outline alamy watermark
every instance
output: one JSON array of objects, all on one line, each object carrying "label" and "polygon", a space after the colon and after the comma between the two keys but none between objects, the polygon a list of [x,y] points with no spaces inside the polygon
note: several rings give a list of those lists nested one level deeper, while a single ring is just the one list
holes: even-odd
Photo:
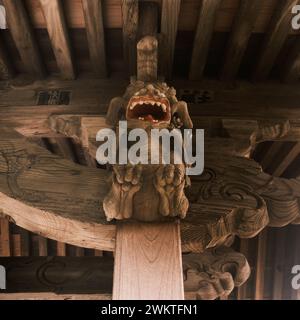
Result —
[{"label": "alamy watermark", "polygon": [[5,29],[7,28],[6,15],[6,11],[4,6],[2,5],[0,5],[0,29]]},{"label": "alamy watermark", "polygon": [[295,275],[292,279],[291,284],[293,289],[295,290],[299,290],[300,288],[300,265],[294,265],[292,268],[291,273]]},{"label": "alamy watermark", "polygon": [[292,28],[295,30],[300,30],[300,5],[295,5],[292,9],[292,14],[294,15],[292,19]]},{"label": "alamy watermark", "polygon": [[[114,130],[108,128],[102,129],[97,133],[96,140],[99,142],[104,142],[98,149],[96,155],[97,162],[100,164],[117,164],[124,165],[129,163],[133,165],[142,164],[187,164],[186,175],[200,175],[204,169],[204,130],[200,129],[195,130],[195,137],[191,129],[184,129],[183,132],[177,128],[170,131],[166,129],[150,129],[150,132],[141,128],[131,129],[128,133],[127,121],[120,121],[118,129],[118,139]],[[193,139],[195,147],[193,149]]]},{"label": "alamy watermark", "polygon": [[5,266],[0,265],[0,290],[6,290],[6,271],[4,267]]}]

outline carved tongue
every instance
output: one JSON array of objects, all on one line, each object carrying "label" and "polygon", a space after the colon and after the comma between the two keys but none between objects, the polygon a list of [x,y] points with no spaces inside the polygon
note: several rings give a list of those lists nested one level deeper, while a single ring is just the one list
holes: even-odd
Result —
[{"label": "carved tongue", "polygon": [[153,122],[154,119],[152,115],[150,114],[146,115],[148,116],[144,116],[144,120],[147,121],[151,122],[149,121]]}]

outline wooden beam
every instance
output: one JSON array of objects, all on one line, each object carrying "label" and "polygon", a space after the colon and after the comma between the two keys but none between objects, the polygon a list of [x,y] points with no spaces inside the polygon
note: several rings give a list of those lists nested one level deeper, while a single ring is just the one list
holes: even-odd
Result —
[{"label": "wooden beam", "polygon": [[85,257],[84,259],[75,257],[20,257],[16,258],[0,258],[0,264],[6,268],[7,272],[7,290],[0,292],[0,300],[2,293],[6,294],[9,293],[48,292],[64,294],[107,294],[111,295],[112,291],[113,269],[113,259],[110,257]]},{"label": "wooden beam", "polygon": [[156,224],[118,223],[114,273],[113,300],[162,300],[184,300],[183,280],[180,239],[179,224],[175,223]]},{"label": "wooden beam", "polygon": [[283,76],[283,80],[288,83],[290,83],[298,81],[300,77],[300,42],[298,38],[296,38],[295,41],[294,45],[289,55],[287,60],[286,65]]},{"label": "wooden beam", "polygon": [[136,67],[137,55],[136,48],[137,36],[139,17],[139,4],[137,0],[122,0],[122,5],[123,27],[123,52],[124,56],[125,64],[128,68],[129,75],[131,76],[136,74]]},{"label": "wooden beam", "polygon": [[[0,124],[16,129],[26,136],[37,136],[50,137],[59,136],[49,129],[48,119],[51,114],[63,114],[104,116],[111,98],[122,94],[128,82],[124,81],[89,79],[79,79],[75,81],[59,81],[59,80],[36,82],[31,85],[18,88],[18,90],[10,88],[1,90],[0,113]],[[225,84],[217,81],[203,81],[202,83],[178,80],[171,83],[177,89],[178,93],[187,88],[193,88],[193,90],[211,90],[214,96],[213,100],[199,104],[195,103],[189,103],[189,110],[195,126],[207,123],[215,118],[251,120],[269,120],[271,114],[273,119],[290,119],[292,130],[288,139],[292,139],[292,134],[295,140],[299,139],[298,129],[293,130],[300,127],[300,86],[295,84],[287,85],[277,85],[273,83],[258,84],[254,85],[246,82],[237,82],[235,88],[229,90]],[[71,105],[60,105],[36,106],[36,93],[41,90],[49,90],[57,88],[72,91]]]},{"label": "wooden beam", "polygon": [[[4,216],[11,216],[14,222],[25,229],[51,239],[93,249],[113,251],[114,249],[115,226],[106,224],[106,220],[100,203],[106,193],[106,180],[109,174],[104,171],[80,166],[62,159],[50,153],[37,145],[27,143],[21,138],[15,137],[10,133],[6,137],[6,132],[1,127],[0,148],[2,152],[1,163],[1,173],[7,172],[7,160],[19,178],[17,184],[12,175],[7,181],[4,174],[0,175],[0,186],[1,210]],[[18,172],[23,168],[14,165],[14,159],[19,159],[20,163],[28,163],[29,167],[20,176]],[[99,179],[102,175],[103,179],[103,185]],[[21,202],[26,198],[26,203]],[[33,157],[37,162],[33,163]],[[28,174],[23,175],[26,171]]]},{"label": "wooden beam", "polygon": [[[240,239],[240,245],[239,252],[242,254],[247,258],[248,258],[249,252],[249,239]],[[238,288],[237,295],[237,299],[240,300],[245,300],[248,298],[247,295],[247,286],[248,286],[247,282]]]},{"label": "wooden beam", "polygon": [[47,28],[52,45],[53,51],[56,58],[56,61],[63,79],[75,79],[75,70],[73,62],[70,41],[67,27],[64,15],[63,8],[62,4],[60,0],[40,0],[41,8],[42,8],[47,25]]},{"label": "wooden beam", "polygon": [[238,12],[235,18],[229,40],[227,46],[223,68],[221,74],[221,81],[231,81],[235,79],[238,73],[240,65],[244,56],[251,35],[256,21],[262,6],[262,1],[258,0],[242,0],[240,3]]},{"label": "wooden beam", "polygon": [[255,300],[263,300],[264,298],[265,279],[266,265],[267,243],[267,229],[265,229],[259,234],[258,239],[257,257],[256,261],[256,265],[255,286]]},{"label": "wooden beam", "polygon": [[273,280],[272,299],[275,300],[282,300],[283,296],[285,270],[284,269],[285,265],[286,243],[286,234],[287,230],[284,228],[279,228],[281,229],[276,229],[274,230],[275,234],[275,246],[274,269]]},{"label": "wooden beam", "polygon": [[19,234],[13,234],[11,235],[12,243],[12,256],[17,257],[21,256],[21,235]]},{"label": "wooden beam", "polygon": [[102,0],[83,0],[82,3],[85,21],[88,43],[93,72],[100,78],[105,78],[107,75],[107,67],[105,45],[105,37],[104,30],[103,21]]},{"label": "wooden beam", "polygon": [[280,142],[276,141],[274,142],[273,142],[263,157],[261,164],[264,170],[268,169],[274,160],[274,157],[276,157],[281,149],[284,145],[284,142]]},{"label": "wooden beam", "polygon": [[153,1],[147,1],[145,2],[140,2],[139,5],[139,10],[138,29],[137,34],[138,32],[137,40],[139,40],[144,37],[147,36],[157,36],[158,29],[159,23],[158,18],[158,14],[159,10],[158,3]]},{"label": "wooden beam", "polygon": [[276,8],[270,24],[269,29],[265,37],[258,61],[255,67],[253,75],[254,80],[260,81],[267,79],[271,71],[282,48],[287,37],[291,30],[292,9],[298,2],[298,0],[280,0],[277,8]]},{"label": "wooden beam", "polygon": [[21,256],[25,257],[30,255],[30,236],[28,231],[21,228],[20,227],[21,243]]},{"label": "wooden beam", "polygon": [[210,45],[214,29],[216,16],[217,11],[221,3],[221,0],[203,0],[202,3],[199,14],[197,27],[195,36],[191,61],[189,75],[189,80],[199,80],[202,78],[206,63]]},{"label": "wooden beam", "polygon": [[0,36],[0,80],[7,80],[13,77],[14,73],[13,67],[12,66],[9,60],[4,43],[2,38]]},{"label": "wooden beam", "polygon": [[161,33],[162,37],[161,42],[162,42],[161,51],[161,58],[160,65],[161,63],[160,73],[168,79],[172,77],[172,73],[174,57],[175,45],[178,27],[178,22],[181,4],[181,0],[162,0],[161,27]]},{"label": "wooden beam", "polygon": [[298,142],[294,144],[294,145],[288,153],[284,155],[284,159],[282,160],[278,166],[274,171],[273,175],[276,176],[281,176],[289,166],[296,158],[300,153],[300,143]]},{"label": "wooden beam", "polygon": [[27,72],[32,75],[36,77],[43,78],[45,75],[45,69],[39,50],[37,43],[35,39],[34,35],[23,1],[15,0],[3,0],[3,3],[6,9],[6,11],[9,29],[11,33],[16,46],[20,55],[23,64]]},{"label": "wooden beam", "polygon": [[39,235],[38,240],[39,256],[43,257],[44,256],[48,256],[48,240],[45,238],[41,236],[40,237]]},{"label": "wooden beam", "polygon": [[0,219],[0,239],[1,245],[0,250],[1,248],[0,257],[6,257],[11,256],[12,251],[11,244],[10,233],[10,229],[9,220],[1,218]]},{"label": "wooden beam", "polygon": [[57,256],[64,257],[62,256],[66,256],[66,244],[61,242],[57,242],[56,246],[57,244],[57,247],[56,252]]}]

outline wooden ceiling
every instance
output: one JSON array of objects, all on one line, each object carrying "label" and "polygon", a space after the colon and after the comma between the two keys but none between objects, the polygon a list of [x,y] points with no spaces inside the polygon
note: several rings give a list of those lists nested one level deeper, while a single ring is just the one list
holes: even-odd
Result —
[{"label": "wooden ceiling", "polygon": [[[300,72],[300,31],[292,31],[290,23],[291,7],[300,1],[294,0],[157,0],[158,15],[157,28],[159,34],[166,34],[170,42],[162,42],[161,50],[171,52],[174,62],[171,66],[171,77],[198,80],[205,78],[219,79],[227,83],[241,78],[255,82],[266,80],[293,82],[299,80]],[[122,79],[128,79],[128,59],[123,45],[128,39],[128,35],[125,31],[133,27],[133,19],[122,20],[126,13],[136,9],[132,0],[0,0],[7,8],[9,30],[0,30],[0,78],[14,78],[20,76],[38,78],[58,76],[64,79],[72,79],[88,77],[109,77],[113,74]],[[289,243],[296,243],[300,227],[291,226],[279,230],[269,228],[260,236],[252,240],[236,241],[234,246],[246,255],[252,267],[252,276],[247,284],[232,294],[231,299],[296,298],[284,281],[288,278],[290,265],[296,260],[298,252],[295,247],[288,251]],[[111,256],[111,253],[80,248],[46,239],[22,229],[5,220],[0,220],[0,256]],[[300,175],[300,150],[299,143],[274,142],[259,145],[253,156],[260,163],[266,171],[277,176],[295,177]],[[60,138],[38,139],[34,142],[41,144],[51,152],[83,165],[96,166],[95,162],[77,145],[71,140]],[[25,107],[34,105],[36,96],[31,89],[22,94],[19,88],[18,102],[13,97],[14,93],[7,94],[8,98],[0,95],[0,106],[10,105],[6,99],[10,99],[13,106]],[[91,104],[98,108],[98,98],[92,95],[79,100],[81,107]],[[260,101],[268,101],[271,92],[264,93]],[[75,88],[74,93],[81,97],[81,88]],[[228,94],[227,105],[235,99]],[[102,95],[112,95],[103,88]],[[296,110],[297,104],[289,101]],[[144,1],[139,1],[140,10]]]},{"label": "wooden ceiling", "polygon": [[[174,62],[171,66],[172,72],[165,74],[197,80],[205,76],[227,80],[242,78],[258,81],[270,78],[278,80],[291,81],[299,80],[299,68],[300,50],[299,45],[300,31],[293,31],[291,27],[291,8],[300,1],[293,0],[156,0],[155,2],[159,18],[155,21],[157,25],[158,37],[165,39],[161,43],[161,51],[169,53],[166,65],[174,56]],[[6,6],[9,30],[0,30],[0,60],[2,64],[2,78],[16,74],[29,74],[40,77],[59,73],[63,78],[72,79],[82,74],[93,73],[100,78],[115,72],[124,78],[128,77],[126,67],[129,63],[123,45],[130,38],[135,37],[142,24],[133,19],[134,15],[130,19],[126,19],[128,13],[137,15],[140,11],[140,21],[144,19],[142,7],[149,1],[119,0],[61,0],[26,0],[22,1],[10,0],[0,0]]]}]

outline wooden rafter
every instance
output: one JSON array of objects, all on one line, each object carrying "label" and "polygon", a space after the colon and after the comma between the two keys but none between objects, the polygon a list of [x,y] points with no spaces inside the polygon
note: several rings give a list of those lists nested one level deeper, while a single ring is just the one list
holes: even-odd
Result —
[{"label": "wooden rafter", "polygon": [[3,0],[3,3],[6,9],[9,29],[10,29],[13,39],[20,55],[21,59],[26,71],[30,74],[37,77],[41,78],[45,76],[45,70],[41,56],[39,50],[26,10],[24,6],[24,2],[17,0]]},{"label": "wooden rafter", "polygon": [[93,72],[100,78],[103,78],[107,76],[107,70],[105,38],[104,30],[103,21],[102,0],[83,0],[82,3],[85,20],[87,36],[89,49]]},{"label": "wooden rafter", "polygon": [[45,19],[47,24],[47,28],[52,45],[53,51],[55,55],[57,64],[59,68],[61,75],[64,79],[75,79],[75,69],[73,61],[71,48],[69,36],[64,14],[62,4],[60,0],[40,0],[41,7],[42,7]]},{"label": "wooden rafter", "polygon": [[128,67],[129,73],[131,75],[136,75],[136,59],[137,55],[136,50],[136,45],[138,28],[139,18],[139,5],[137,0],[122,0],[122,5],[123,27],[123,48],[125,63]]},{"label": "wooden rafter", "polygon": [[276,9],[272,18],[269,26],[269,30],[266,35],[264,41],[257,64],[254,71],[253,78],[256,80],[264,80],[268,77],[281,50],[287,37],[291,30],[292,11],[292,7],[298,3],[298,0],[280,0],[280,5]]},{"label": "wooden rafter", "polygon": [[300,76],[300,43],[299,39],[295,39],[295,42],[291,51],[289,55],[285,70],[284,71],[283,77],[284,81],[289,83],[298,81]]},{"label": "wooden rafter", "polygon": [[181,0],[162,0],[161,27],[162,40],[161,51],[161,74],[167,78],[171,78],[172,74],[173,65],[176,39],[178,27],[178,22],[181,3]]},{"label": "wooden rafter", "polygon": [[253,30],[253,28],[259,14],[262,4],[262,0],[242,0],[240,3],[238,12],[235,18],[233,26],[227,46],[223,68],[221,74],[221,79],[224,81],[231,81],[235,79],[238,73],[239,69],[241,63],[248,45],[249,40]]},{"label": "wooden rafter", "polygon": [[189,76],[190,80],[199,80],[202,78],[207,59],[209,48],[214,30],[216,14],[221,2],[220,0],[203,0],[202,3],[199,14],[197,27],[195,36],[191,62],[190,67]]}]

